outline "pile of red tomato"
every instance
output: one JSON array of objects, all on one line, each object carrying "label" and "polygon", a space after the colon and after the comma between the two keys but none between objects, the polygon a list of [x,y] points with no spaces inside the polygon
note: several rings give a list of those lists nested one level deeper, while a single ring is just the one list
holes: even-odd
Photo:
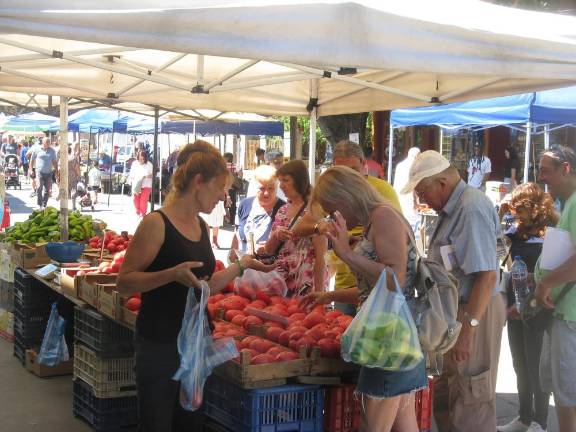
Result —
[{"label": "pile of red tomato", "polygon": [[223,313],[223,318],[231,324],[226,327],[216,327],[213,338],[228,337],[242,338],[251,326],[263,326],[266,337],[249,336],[237,341],[238,350],[250,353],[251,364],[262,364],[295,359],[299,357],[298,353],[303,349],[309,354],[313,348],[318,347],[322,357],[340,358],[340,337],[354,318],[334,310],[326,311],[324,306],[317,306],[308,312],[302,309],[297,298],[289,299],[276,296],[269,296],[261,291],[253,291],[248,294],[245,290],[244,296],[231,293],[211,295],[207,306],[209,315],[214,319]]},{"label": "pile of red tomato", "polygon": [[114,253],[123,251],[127,249],[130,242],[133,237],[132,235],[125,234],[119,235],[113,231],[107,231],[103,239],[98,236],[93,237],[89,239],[89,247],[96,249],[100,249],[102,246],[102,241],[104,241],[104,249],[110,253]]}]

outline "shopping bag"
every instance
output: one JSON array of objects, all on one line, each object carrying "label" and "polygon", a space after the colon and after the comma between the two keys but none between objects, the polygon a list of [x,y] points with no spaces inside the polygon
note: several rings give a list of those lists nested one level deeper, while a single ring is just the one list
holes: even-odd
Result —
[{"label": "shopping bag", "polygon": [[242,277],[236,278],[234,284],[234,292],[237,294],[247,298],[256,299],[256,293],[262,292],[270,296],[278,296],[285,297],[287,293],[287,286],[284,279],[279,272],[275,270],[267,273],[258,271],[251,269],[246,269]]},{"label": "shopping bag", "polygon": [[[405,371],[413,369],[423,360],[423,355],[420,345],[417,330],[407,303],[401,291],[395,274],[390,269],[385,269],[381,274],[375,286],[355,317],[341,338],[341,352],[343,360],[371,368],[377,368],[390,371]],[[390,291],[387,287],[387,273],[392,275],[396,290]]]},{"label": "shopping bag", "polygon": [[229,360],[239,356],[234,340],[230,338],[224,338],[213,341],[206,313],[206,308],[210,292],[207,282],[201,281],[201,296],[200,303],[197,303],[193,287],[189,289],[185,311],[181,329],[177,341],[178,349],[180,356],[180,366],[172,379],[181,382],[180,395],[180,403],[183,408],[190,411],[195,411],[201,406],[203,397],[203,388],[206,380],[215,367]]},{"label": "shopping bag", "polygon": [[57,304],[55,301],[52,305],[50,315],[44,335],[41,347],[38,356],[37,363],[49,366],[54,366],[62,362],[69,360],[69,353],[64,334],[65,332],[66,320],[59,315],[57,309]]}]

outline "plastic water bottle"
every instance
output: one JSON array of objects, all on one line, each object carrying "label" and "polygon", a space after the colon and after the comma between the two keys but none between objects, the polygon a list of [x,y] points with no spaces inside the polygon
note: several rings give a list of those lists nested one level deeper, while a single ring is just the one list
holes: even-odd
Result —
[{"label": "plastic water bottle", "polygon": [[512,285],[515,297],[515,301],[518,311],[521,311],[522,306],[525,300],[529,293],[528,278],[528,272],[526,263],[522,260],[520,256],[515,256],[511,269]]}]

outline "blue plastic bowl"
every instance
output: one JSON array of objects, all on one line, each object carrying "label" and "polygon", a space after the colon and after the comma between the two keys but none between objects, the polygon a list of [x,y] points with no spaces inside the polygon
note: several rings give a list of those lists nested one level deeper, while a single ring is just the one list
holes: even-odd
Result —
[{"label": "blue plastic bowl", "polygon": [[59,243],[55,242],[50,242],[46,244],[46,251],[49,257],[53,260],[60,263],[67,263],[76,262],[81,255],[85,248],[85,244],[71,241]]}]

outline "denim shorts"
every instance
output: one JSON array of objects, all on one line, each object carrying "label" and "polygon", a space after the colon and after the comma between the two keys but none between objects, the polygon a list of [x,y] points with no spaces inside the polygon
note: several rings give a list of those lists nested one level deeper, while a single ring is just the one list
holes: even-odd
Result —
[{"label": "denim shorts", "polygon": [[428,383],[425,367],[425,359],[419,365],[409,371],[399,372],[386,371],[381,369],[375,368],[361,367],[358,379],[357,388],[357,392],[376,399],[388,398],[410,393],[427,387]]}]

